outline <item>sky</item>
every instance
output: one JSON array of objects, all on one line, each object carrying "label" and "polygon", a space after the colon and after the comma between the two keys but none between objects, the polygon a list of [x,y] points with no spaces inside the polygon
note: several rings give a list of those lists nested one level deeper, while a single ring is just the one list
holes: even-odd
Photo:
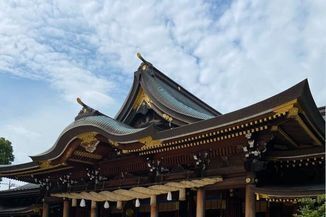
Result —
[{"label": "sky", "polygon": [[326,105],[325,71],[326,67],[326,0],[275,0],[271,1],[251,0],[233,0],[161,1],[147,0],[143,1],[129,0],[120,1],[62,0],[25,1],[5,0],[0,2],[0,102],[0,136],[9,139],[14,145],[15,164],[31,161],[29,157],[51,148],[61,131],[72,121],[81,108],[75,101],[78,96],[87,104],[114,118],[127,95],[133,80],[133,74],[141,62],[136,57],[137,51],[153,65],[201,99],[222,113],[226,113],[242,108],[278,93],[307,78],[314,98],[318,106]]}]

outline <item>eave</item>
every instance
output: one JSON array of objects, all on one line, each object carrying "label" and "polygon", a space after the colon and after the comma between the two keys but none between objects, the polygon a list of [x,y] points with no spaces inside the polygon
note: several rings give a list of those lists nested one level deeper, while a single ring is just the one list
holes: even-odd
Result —
[{"label": "eave", "polygon": [[325,193],[325,185],[316,185],[308,186],[304,185],[306,186],[272,186],[256,187],[252,189],[255,193],[258,200],[260,199],[264,199],[268,201],[277,202],[298,202],[298,200],[311,197],[316,197]]}]

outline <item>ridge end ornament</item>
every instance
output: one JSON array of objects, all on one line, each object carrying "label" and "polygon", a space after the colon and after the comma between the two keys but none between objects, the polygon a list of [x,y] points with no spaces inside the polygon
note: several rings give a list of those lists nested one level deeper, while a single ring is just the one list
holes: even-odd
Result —
[{"label": "ridge end ornament", "polygon": [[152,64],[143,58],[141,54],[140,54],[138,51],[136,55],[137,57],[137,58],[141,60],[143,62],[140,67],[141,67],[142,70],[146,70],[148,66],[152,66]]},{"label": "ridge end ornament", "polygon": [[81,99],[82,98],[77,97],[76,101],[78,101],[76,102],[82,106],[82,108],[78,114],[75,118],[75,120],[81,119],[81,118],[89,116],[107,116],[103,114],[97,110],[96,110],[84,103]]},{"label": "ridge end ornament", "polygon": [[77,97],[76,101],[78,101],[76,102],[82,106],[82,112],[85,113],[90,110],[90,107],[88,106],[83,102],[82,101],[80,97]]},{"label": "ridge end ornament", "polygon": [[138,51],[136,55],[137,57],[137,58],[141,60],[143,63],[148,63],[142,56]]}]

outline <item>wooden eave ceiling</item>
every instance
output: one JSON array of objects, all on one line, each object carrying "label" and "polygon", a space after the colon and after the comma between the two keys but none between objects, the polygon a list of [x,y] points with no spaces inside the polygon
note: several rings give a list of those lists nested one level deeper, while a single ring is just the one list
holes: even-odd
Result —
[{"label": "wooden eave ceiling", "polygon": [[313,196],[317,196],[325,193],[325,185],[305,186],[307,185],[304,186],[273,186],[259,187],[255,187],[254,190],[257,194],[259,194],[261,198],[267,199],[274,198],[282,199],[293,198],[304,198]]}]

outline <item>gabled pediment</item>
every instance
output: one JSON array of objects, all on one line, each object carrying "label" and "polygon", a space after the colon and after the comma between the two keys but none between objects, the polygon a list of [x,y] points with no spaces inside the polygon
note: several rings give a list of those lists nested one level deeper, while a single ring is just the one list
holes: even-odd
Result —
[{"label": "gabled pediment", "polygon": [[220,113],[196,97],[158,70],[150,63],[140,57],[143,62],[135,73],[133,85],[122,107],[116,116],[116,120],[135,127],[145,127],[151,124],[163,129],[190,124],[198,121],[212,118],[220,115]]}]

